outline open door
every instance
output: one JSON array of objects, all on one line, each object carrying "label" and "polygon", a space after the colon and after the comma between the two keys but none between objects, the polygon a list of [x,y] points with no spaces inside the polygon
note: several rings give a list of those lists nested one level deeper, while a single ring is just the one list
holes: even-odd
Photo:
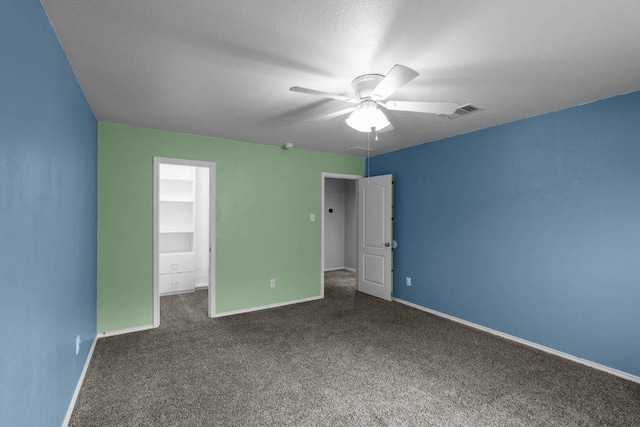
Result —
[{"label": "open door", "polygon": [[391,250],[392,234],[392,174],[358,179],[359,216],[358,237],[358,291],[390,301],[392,288],[392,254]]}]

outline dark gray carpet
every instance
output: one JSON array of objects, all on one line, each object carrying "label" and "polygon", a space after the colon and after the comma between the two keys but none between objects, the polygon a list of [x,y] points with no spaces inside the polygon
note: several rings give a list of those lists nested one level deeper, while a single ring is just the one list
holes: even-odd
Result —
[{"label": "dark gray carpet", "polygon": [[161,328],[99,340],[71,421],[72,426],[492,426],[640,426],[640,385],[513,343],[399,304],[382,301],[353,291],[352,272],[327,273],[325,299],[271,310],[216,319],[206,318],[206,291],[161,298]]}]

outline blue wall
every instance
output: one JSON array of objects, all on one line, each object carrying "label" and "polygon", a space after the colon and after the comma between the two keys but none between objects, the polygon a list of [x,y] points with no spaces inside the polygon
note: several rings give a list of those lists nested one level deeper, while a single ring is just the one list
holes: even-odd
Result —
[{"label": "blue wall", "polygon": [[[0,4],[0,346],[0,426],[54,426],[62,423],[96,332],[96,232],[97,122],[87,103],[40,2],[36,0],[3,0]],[[75,354],[75,337],[80,334],[82,341],[79,356]]]},{"label": "blue wall", "polygon": [[[395,297],[639,376],[640,372],[640,92],[637,92],[371,158],[371,175],[394,174],[394,238],[400,243],[394,254],[394,293]],[[405,276],[412,276],[412,287],[405,286]]]}]

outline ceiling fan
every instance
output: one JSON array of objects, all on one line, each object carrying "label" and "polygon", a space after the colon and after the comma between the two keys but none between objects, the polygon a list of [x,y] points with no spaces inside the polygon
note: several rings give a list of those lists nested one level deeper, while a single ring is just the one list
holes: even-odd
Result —
[{"label": "ceiling fan", "polygon": [[379,107],[389,110],[414,112],[441,115],[452,115],[458,107],[458,103],[446,102],[390,101],[385,100],[398,90],[417,77],[419,73],[411,68],[397,64],[385,75],[377,74],[366,74],[355,78],[351,83],[357,98],[351,98],[340,95],[295,86],[290,88],[290,91],[328,98],[352,104],[355,104],[348,108],[320,117],[320,119],[329,119],[352,113],[345,121],[350,127],[361,132],[369,132],[373,131],[382,132],[394,129],[385,114]]}]

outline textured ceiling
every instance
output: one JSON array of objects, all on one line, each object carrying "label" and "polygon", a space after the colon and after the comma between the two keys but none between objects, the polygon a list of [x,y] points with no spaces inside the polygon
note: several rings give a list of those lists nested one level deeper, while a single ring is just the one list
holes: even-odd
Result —
[{"label": "textured ceiling", "polygon": [[416,69],[421,75],[389,98],[394,100],[445,101],[476,104],[485,110],[455,119],[412,113],[386,112],[395,129],[380,135],[380,141],[371,144],[378,154],[629,92],[640,90],[640,2],[636,0],[421,1],[363,0],[288,1],[122,0],[42,0],[91,106],[99,121],[277,145],[292,143],[297,148],[340,153],[354,146],[367,146],[367,135],[348,128],[343,117],[325,121],[313,120],[320,116],[349,106],[340,102],[288,91],[292,85],[353,96],[350,83],[354,77],[368,73],[385,74],[396,63]]}]

